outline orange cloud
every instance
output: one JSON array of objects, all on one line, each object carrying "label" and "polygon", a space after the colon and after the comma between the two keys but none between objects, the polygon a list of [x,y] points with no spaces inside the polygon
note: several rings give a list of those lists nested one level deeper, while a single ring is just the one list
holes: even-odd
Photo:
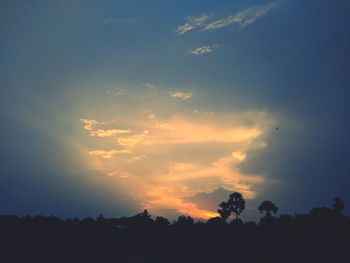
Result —
[{"label": "orange cloud", "polygon": [[127,134],[131,132],[130,130],[116,129],[95,129],[95,126],[100,125],[108,125],[108,122],[100,122],[95,120],[89,119],[80,119],[80,121],[82,125],[85,130],[89,131],[89,135],[93,137],[95,136],[98,137],[109,137],[122,134]]},{"label": "orange cloud", "polygon": [[219,216],[219,214],[215,212],[203,209],[199,209],[196,204],[190,202],[186,202],[182,199],[178,197],[174,196],[170,196],[167,194],[163,194],[160,196],[152,196],[152,200],[147,203],[149,204],[146,205],[148,209],[153,210],[159,210],[176,209],[181,214],[189,215],[195,218],[202,219],[210,219],[208,218]]},{"label": "orange cloud", "polygon": [[[210,114],[201,114],[199,110],[193,111],[185,110],[166,115],[148,108],[142,109],[143,114],[135,113],[135,109],[125,110],[125,116],[106,122],[101,122],[91,119],[81,119],[81,125],[93,137],[99,137],[99,139],[91,138],[88,163],[99,171],[118,180],[119,190],[127,192],[141,200],[145,208],[159,212],[167,210],[176,210],[180,213],[190,215],[196,218],[207,219],[217,215],[216,211],[210,211],[201,207],[193,201],[189,201],[189,197],[194,196],[199,192],[210,192],[222,186],[228,190],[241,192],[246,198],[251,199],[257,195],[257,186],[264,184],[266,180],[262,175],[246,174],[240,171],[239,165],[247,160],[250,152],[262,147],[266,147],[265,136],[273,121],[266,112],[230,113],[210,112]],[[191,98],[191,94],[172,93],[173,97],[183,99]],[[130,127],[130,129],[120,129],[121,119],[124,126]],[[110,150],[106,147],[114,146],[118,149]]]},{"label": "orange cloud", "polygon": [[146,130],[141,134],[139,134],[126,137],[120,138],[117,139],[117,143],[122,146],[129,148],[133,148],[134,147],[138,144],[144,141],[146,137],[149,133],[150,132]]},{"label": "orange cloud", "polygon": [[97,150],[89,151],[89,154],[93,156],[102,157],[100,158],[110,159],[114,156],[120,154],[130,154],[132,153],[128,150],[125,149],[121,150],[111,150],[107,151],[101,150]]},{"label": "orange cloud", "polygon": [[245,142],[256,138],[263,132],[257,127],[245,127],[242,125],[236,125],[232,127],[227,127],[211,123],[204,123],[196,122],[186,119],[177,117],[168,121],[165,123],[156,125],[155,129],[152,133],[154,139],[150,142],[154,144],[169,143],[197,143],[220,142],[226,143]]},{"label": "orange cloud", "polygon": [[124,130],[114,129],[106,130],[98,129],[100,130],[92,131],[90,132],[90,136],[105,137],[109,137],[121,134],[127,134],[131,132],[130,130]]},{"label": "orange cloud", "polygon": [[190,92],[185,92],[176,91],[172,92],[169,92],[170,96],[174,98],[177,98],[182,100],[186,100],[191,98],[192,97],[192,93]]},{"label": "orange cloud", "polygon": [[80,121],[84,129],[91,131],[93,129],[94,125],[98,124],[99,123],[95,120],[89,119],[80,119]]}]

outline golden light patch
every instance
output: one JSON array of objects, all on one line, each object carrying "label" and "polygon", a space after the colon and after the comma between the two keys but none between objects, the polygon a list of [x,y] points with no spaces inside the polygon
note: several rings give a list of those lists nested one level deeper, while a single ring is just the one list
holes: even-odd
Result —
[{"label": "golden light patch", "polygon": [[238,151],[234,152],[232,154],[233,158],[234,156],[237,160],[241,161],[244,161],[246,158],[246,154]]},{"label": "golden light patch", "polygon": [[[256,186],[265,183],[265,178],[261,175],[244,174],[239,168],[240,164],[246,161],[249,153],[266,145],[264,138],[272,121],[268,114],[261,112],[237,113],[225,113],[206,111],[212,114],[201,114],[200,110],[192,111],[186,110],[169,113],[168,103],[163,106],[167,114],[163,114],[152,109],[145,109],[139,106],[138,111],[132,108],[128,110],[124,108],[125,114],[113,119],[101,121],[92,119],[81,119],[81,125],[90,135],[95,134],[97,138],[91,138],[87,163],[95,169],[118,180],[118,191],[123,191],[138,199],[145,208],[167,216],[166,211],[175,211],[197,218],[207,219],[218,215],[216,210],[209,211],[186,199],[200,192],[210,193],[217,188],[222,187],[231,191],[239,191],[248,199],[256,198]],[[182,94],[174,93],[172,97],[188,99],[189,94]]]},{"label": "golden light patch", "polygon": [[113,158],[113,156],[120,154],[131,154],[131,151],[127,150],[128,149],[124,149],[122,150],[108,150],[110,151],[98,150],[90,151],[89,154],[95,156],[101,157],[102,158],[109,159]]},{"label": "golden light patch", "polygon": [[108,137],[115,136],[121,134],[126,134],[130,133],[130,130],[122,130],[114,129],[106,130],[98,129],[100,130],[92,131],[90,132],[90,136],[104,137]]}]

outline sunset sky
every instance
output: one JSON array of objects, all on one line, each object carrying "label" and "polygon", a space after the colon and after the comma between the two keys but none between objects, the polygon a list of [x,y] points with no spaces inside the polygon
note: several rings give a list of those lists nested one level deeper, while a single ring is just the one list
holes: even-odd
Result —
[{"label": "sunset sky", "polygon": [[0,4],[0,214],[52,214],[64,217],[104,215],[110,217],[129,216],[148,208],[152,215],[163,215],[172,219],[183,213],[202,220],[216,216],[217,205],[233,191],[241,192],[247,200],[246,219],[258,219],[257,205],[267,199],[277,203],[281,213],[305,212],[316,206],[329,206],[332,197],[341,196],[350,207],[350,20],[350,0],[283,0],[279,1],[251,0],[196,0],[60,1],[5,1]]}]

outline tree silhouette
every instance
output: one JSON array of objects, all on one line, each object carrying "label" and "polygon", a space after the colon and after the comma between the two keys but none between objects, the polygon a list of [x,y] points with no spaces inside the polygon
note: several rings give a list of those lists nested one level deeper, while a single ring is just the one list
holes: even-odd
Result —
[{"label": "tree silhouette", "polygon": [[237,219],[240,214],[244,211],[245,207],[245,201],[241,193],[235,192],[231,194],[230,194],[229,198],[227,202],[223,202],[219,204],[220,209],[218,209],[218,213],[219,213],[222,219],[226,221],[232,213],[235,214],[235,219]]},{"label": "tree silhouette", "polygon": [[149,213],[147,209],[145,209],[145,210],[137,215],[137,216],[141,216],[139,217],[146,219],[151,219],[151,215]]},{"label": "tree silhouette", "polygon": [[258,209],[260,212],[261,213],[266,212],[265,217],[271,217],[271,211],[274,214],[276,214],[278,210],[278,208],[273,202],[266,200],[258,207]]},{"label": "tree silhouette", "polygon": [[342,212],[345,207],[345,205],[343,201],[340,197],[336,197],[332,199],[333,203],[332,205],[334,210],[335,210],[340,213]]},{"label": "tree silhouette", "polygon": [[214,217],[209,219],[208,218],[207,224],[212,225],[224,225],[226,224],[222,217]]},{"label": "tree silhouette", "polygon": [[166,218],[161,216],[157,216],[155,219],[156,224],[160,226],[166,226],[170,225],[170,221]]},{"label": "tree silhouette", "polygon": [[228,202],[223,202],[219,204],[219,208],[220,206],[221,208],[217,210],[220,215],[220,216],[225,222],[228,219],[231,214],[231,211],[230,211]]},{"label": "tree silhouette", "polygon": [[194,223],[194,219],[190,216],[181,215],[177,218],[179,219],[175,222],[175,224],[180,225],[193,225]]},{"label": "tree silhouette", "polygon": [[129,228],[138,229],[146,228],[148,226],[153,224],[154,222],[151,217],[151,216],[147,210],[145,209],[144,211],[133,216],[127,218],[126,220],[126,224]]}]

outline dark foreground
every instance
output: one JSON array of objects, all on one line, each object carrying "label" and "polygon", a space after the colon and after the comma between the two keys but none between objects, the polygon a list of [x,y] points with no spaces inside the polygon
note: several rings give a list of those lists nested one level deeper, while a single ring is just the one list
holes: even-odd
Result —
[{"label": "dark foreground", "polygon": [[239,219],[228,225],[218,218],[202,223],[194,223],[190,217],[182,217],[171,225],[163,218],[152,219],[146,214],[142,213],[133,217],[117,219],[106,219],[102,217],[95,219],[88,218],[83,220],[74,219],[64,220],[54,217],[28,217],[0,216],[0,262],[8,263],[17,262],[60,262],[64,263],[71,262],[196,262],[330,262],[350,262],[350,220],[345,216],[337,214],[326,208],[318,208],[305,215],[300,215],[293,217],[287,215],[276,218],[264,218],[258,225],[252,222],[244,223]]}]

